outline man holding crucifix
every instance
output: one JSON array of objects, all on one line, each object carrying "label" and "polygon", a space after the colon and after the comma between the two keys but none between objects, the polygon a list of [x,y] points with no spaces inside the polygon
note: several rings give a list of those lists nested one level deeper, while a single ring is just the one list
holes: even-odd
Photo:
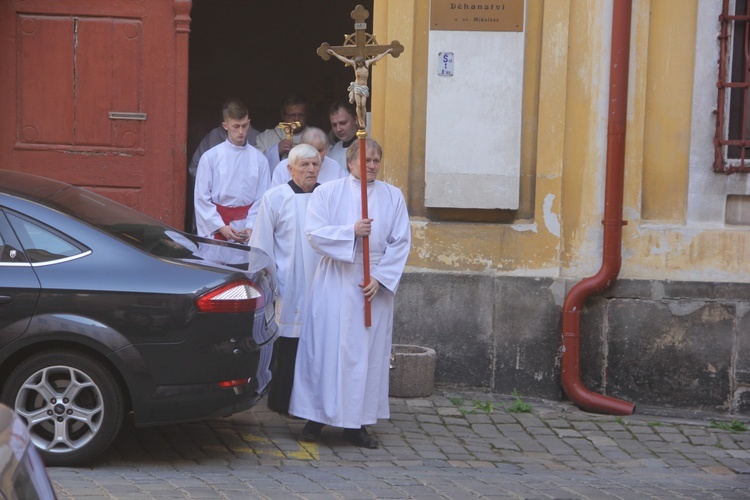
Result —
[{"label": "man holding crucifix", "polygon": [[[411,239],[409,217],[401,190],[376,178],[382,162],[382,149],[373,139],[366,139],[366,179],[360,179],[360,141],[355,141],[347,151],[347,167],[351,173],[349,177],[322,184],[311,195],[306,215],[305,232],[311,245],[322,257],[314,276],[300,335],[289,414],[308,419],[302,433],[303,440],[317,441],[325,424],[344,428],[344,438],[357,446],[376,449],[379,443],[367,433],[365,426],[390,417],[388,397],[394,298],[409,252]],[[363,237],[368,237],[370,244],[371,275],[368,286],[362,284],[363,262]],[[371,218],[362,219],[360,215],[360,186],[365,183]],[[366,328],[363,319],[363,297],[372,307],[372,325]]]},{"label": "man holding crucifix", "polygon": [[333,55],[355,68],[355,80],[350,88],[351,96],[357,100],[358,138],[347,150],[346,161],[351,176],[324,184],[314,192],[308,207],[305,232],[312,246],[322,257],[315,274],[302,327],[296,361],[297,365],[289,413],[308,420],[302,431],[302,438],[309,441],[319,441],[324,425],[344,427],[344,438],[359,447],[377,448],[380,444],[369,435],[365,426],[376,423],[378,418],[390,418],[388,398],[394,296],[409,253],[411,240],[409,219],[403,195],[399,189],[376,179],[382,160],[382,149],[374,140],[367,139],[366,118],[367,79],[370,65],[388,54],[397,57],[404,49],[397,40],[389,46],[377,46],[374,37],[365,33],[368,12],[359,4],[352,13],[356,33],[346,36],[344,46],[334,47],[324,42],[316,51],[324,61]]},{"label": "man holding crucifix", "polygon": [[316,52],[326,61],[332,55],[355,67],[356,78],[351,89],[358,105],[358,139],[347,150],[346,161],[350,176],[321,185],[312,195],[308,207],[305,232],[311,245],[322,257],[314,276],[301,333],[289,414],[308,419],[302,431],[303,439],[313,441],[320,439],[324,425],[344,427],[344,438],[359,447],[377,448],[380,444],[368,434],[365,426],[376,423],[377,419],[390,417],[388,399],[394,296],[409,253],[411,240],[409,217],[402,192],[398,188],[376,180],[382,161],[382,149],[374,140],[366,138],[366,107],[368,66],[388,54],[397,57],[404,48],[395,40],[390,47],[376,45],[373,37],[365,33],[365,20],[370,14],[359,4],[352,13],[356,32],[346,37],[345,46],[331,47],[325,42]]}]

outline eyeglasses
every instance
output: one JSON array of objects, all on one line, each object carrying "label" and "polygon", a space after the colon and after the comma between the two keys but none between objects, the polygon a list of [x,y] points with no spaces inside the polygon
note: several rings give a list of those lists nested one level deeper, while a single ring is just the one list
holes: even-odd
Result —
[{"label": "eyeglasses", "polygon": [[290,113],[284,112],[283,114],[286,118],[299,120],[306,117],[306,113]]}]

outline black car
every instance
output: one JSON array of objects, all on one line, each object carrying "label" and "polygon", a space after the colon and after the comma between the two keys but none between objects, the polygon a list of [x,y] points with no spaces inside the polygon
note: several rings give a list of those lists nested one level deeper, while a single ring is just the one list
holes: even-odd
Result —
[{"label": "black car", "polygon": [[55,492],[47,474],[45,467],[35,447],[32,442],[25,423],[7,406],[0,404],[0,499],[18,499],[29,500],[40,499],[47,500],[56,498]]},{"label": "black car", "polygon": [[265,393],[270,379],[269,363],[277,331],[273,316],[277,285],[269,256],[248,247],[189,235],[90,191],[53,180],[12,171],[0,170],[0,399],[27,422],[33,442],[47,465],[80,465],[96,457],[113,442],[128,412],[137,427],[229,415],[252,407]]}]

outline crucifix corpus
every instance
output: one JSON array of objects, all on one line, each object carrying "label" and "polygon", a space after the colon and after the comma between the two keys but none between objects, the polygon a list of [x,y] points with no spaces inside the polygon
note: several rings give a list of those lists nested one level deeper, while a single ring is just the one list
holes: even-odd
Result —
[{"label": "crucifix corpus", "polygon": [[[404,48],[396,39],[389,45],[378,45],[374,35],[366,33],[366,20],[369,16],[369,12],[361,5],[357,5],[350,15],[354,21],[354,34],[345,35],[344,45],[338,46],[331,46],[327,43],[323,43],[317,50],[317,54],[326,62],[332,56],[354,68],[355,78],[348,88],[350,102],[356,104],[356,110],[358,126],[357,136],[359,140],[359,159],[362,209],[362,219],[368,219],[366,159],[366,141],[367,137],[366,126],[366,103],[369,96],[368,80],[369,76],[369,67],[390,53],[395,58],[403,52]],[[367,286],[370,282],[369,239],[366,235],[363,239],[363,260],[364,278],[363,285]],[[371,326],[371,310],[369,301],[365,301],[365,327]]]}]

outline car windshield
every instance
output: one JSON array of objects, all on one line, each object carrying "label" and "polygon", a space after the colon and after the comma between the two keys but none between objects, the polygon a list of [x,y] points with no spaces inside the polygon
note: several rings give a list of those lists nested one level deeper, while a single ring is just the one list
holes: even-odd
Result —
[{"label": "car windshield", "polygon": [[71,187],[55,194],[45,200],[47,204],[62,212],[67,213],[114,236],[128,244],[159,257],[205,260],[215,263],[229,264],[233,265],[247,263],[249,259],[248,248],[202,238],[184,233],[139,212],[88,190],[76,187]]}]

